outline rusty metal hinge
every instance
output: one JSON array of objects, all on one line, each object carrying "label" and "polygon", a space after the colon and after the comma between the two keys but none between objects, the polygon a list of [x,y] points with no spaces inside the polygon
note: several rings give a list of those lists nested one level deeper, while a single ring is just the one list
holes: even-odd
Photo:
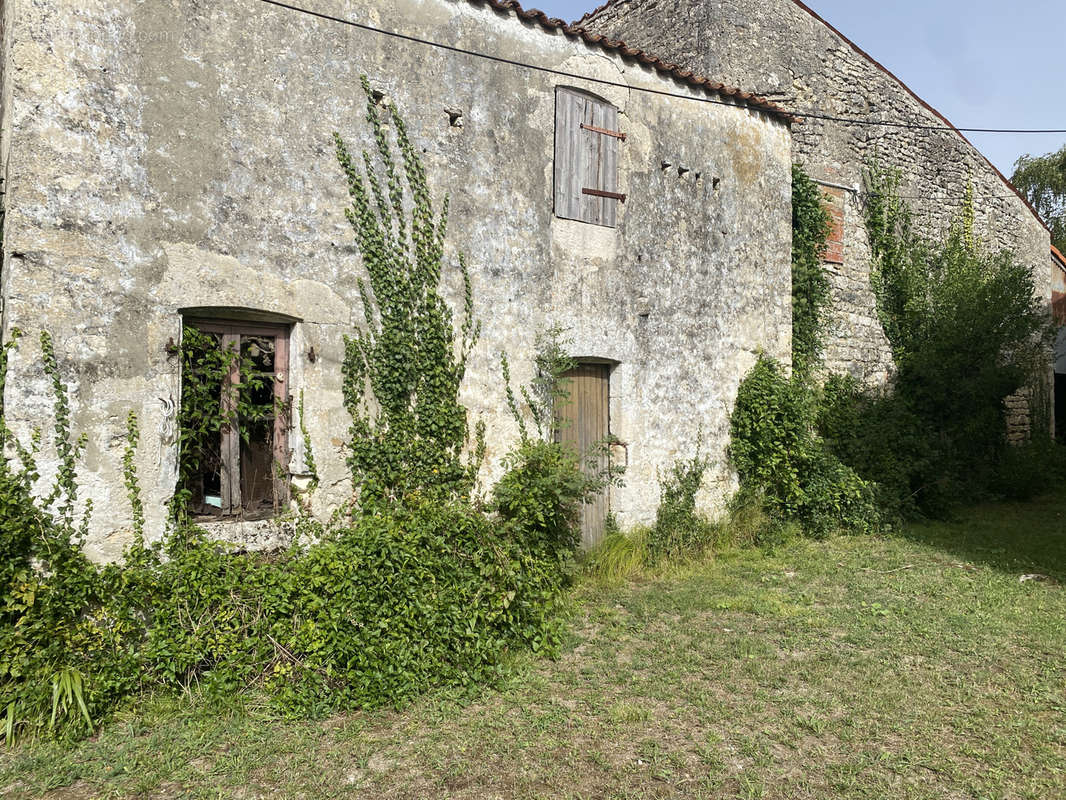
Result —
[{"label": "rusty metal hinge", "polygon": [[616,138],[625,141],[627,137],[627,134],[623,132],[615,131],[581,123],[579,128],[586,130]]},{"label": "rusty metal hinge", "polygon": [[611,199],[618,200],[625,204],[627,196],[626,194],[619,193],[587,188],[582,188],[582,194]]}]

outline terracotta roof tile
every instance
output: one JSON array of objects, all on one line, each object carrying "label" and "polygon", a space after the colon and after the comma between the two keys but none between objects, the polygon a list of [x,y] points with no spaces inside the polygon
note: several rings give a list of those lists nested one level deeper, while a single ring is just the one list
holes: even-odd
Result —
[{"label": "terracotta roof tile", "polygon": [[742,105],[767,113],[789,123],[795,122],[799,119],[763,97],[728,86],[661,59],[636,47],[631,47],[624,42],[589,32],[576,24],[569,24],[560,19],[548,17],[545,13],[535,9],[526,10],[515,0],[466,0],[473,5],[486,5],[497,11],[512,12],[522,21],[535,23],[548,32],[558,32],[606,51],[648,66],[661,74],[695,87],[740,101]]}]

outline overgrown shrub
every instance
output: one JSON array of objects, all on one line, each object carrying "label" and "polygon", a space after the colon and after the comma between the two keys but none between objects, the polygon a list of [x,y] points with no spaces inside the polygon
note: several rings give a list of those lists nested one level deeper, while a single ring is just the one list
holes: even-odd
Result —
[{"label": "overgrown shrub", "polygon": [[317,714],[336,709],[394,704],[434,686],[472,687],[499,677],[516,651],[553,652],[559,641],[557,612],[576,535],[576,509],[590,484],[566,450],[540,442],[518,451],[496,497],[499,515],[486,514],[465,501],[412,494],[402,503],[376,504],[338,526],[323,529],[304,519],[316,544],[278,554],[234,553],[190,527],[176,529],[164,546],[147,547],[138,537],[122,564],[99,567],[85,559],[75,527],[39,506],[24,478],[5,461],[0,472],[0,520],[16,535],[2,538],[4,592],[0,615],[0,684],[6,737],[43,734],[84,734],[126,696],[138,690],[198,688],[208,695],[223,696],[251,689],[263,690],[284,713]]},{"label": "overgrown shrub", "polygon": [[1024,501],[1049,491],[1066,480],[1066,448],[1046,435],[1035,435],[1029,442],[1007,448],[1002,452],[994,471],[994,485],[998,493],[1008,499]]},{"label": "overgrown shrub", "polygon": [[231,554],[201,537],[192,537],[170,559],[151,562],[137,577],[144,596],[148,631],[143,656],[150,680],[164,687],[198,686],[211,693],[226,695],[259,685],[283,711],[302,715],[394,704],[434,686],[470,686],[489,681],[501,674],[511,653],[525,649],[551,652],[559,641],[555,612],[564,578],[554,552],[535,549],[467,504],[423,499],[357,517],[350,525],[326,532],[322,540],[306,549],[275,555]]},{"label": "overgrown shrub", "polygon": [[549,441],[530,439],[523,442],[505,459],[506,471],[494,488],[492,508],[508,523],[513,534],[532,547],[567,555],[571,554],[580,542],[579,513],[581,504],[604,485],[601,479],[584,475],[577,453],[565,445]]},{"label": "overgrown shrub", "polygon": [[864,477],[879,483],[882,500],[890,512],[942,515],[950,505],[996,492],[996,464],[1004,459],[1015,464],[1021,454],[1006,455],[1004,399],[1036,381],[1048,361],[1051,330],[1048,314],[1035,295],[1032,273],[1008,252],[991,253],[984,249],[975,234],[972,186],[967,189],[961,212],[941,242],[917,233],[910,211],[898,193],[900,173],[871,166],[867,175],[868,194],[865,212],[873,257],[872,280],[881,323],[892,349],[896,372],[887,394],[860,393],[854,385],[835,397],[820,422],[836,453]]},{"label": "overgrown shrub", "polygon": [[944,479],[937,474],[930,450],[930,444],[921,419],[912,412],[902,398],[889,388],[867,389],[849,375],[832,375],[825,383],[817,418],[817,427],[830,452],[870,482],[877,503],[886,521],[909,517],[917,513],[919,497],[927,510],[936,506],[936,499],[950,493],[937,483]]},{"label": "overgrown shrub", "polygon": [[814,431],[817,408],[816,397],[801,378],[789,379],[774,360],[761,356],[741,384],[731,419],[730,457],[745,490],[762,493],[768,510],[775,516],[800,523],[808,533],[818,536],[835,529],[859,532],[873,530],[878,524],[879,516],[869,484],[832,455]]},{"label": "overgrown shrub", "polygon": [[819,536],[837,528],[864,531],[877,527],[879,518],[871,486],[832,454],[814,429],[820,403],[815,374],[822,352],[826,318],[830,302],[830,285],[823,263],[831,223],[820,190],[799,166],[794,166],[792,188],[792,307],[793,313],[792,374],[789,378],[779,363],[762,355],[742,381],[731,418],[730,458],[742,483],[732,511],[749,539],[769,543],[791,536],[791,524],[800,524],[809,534]]}]

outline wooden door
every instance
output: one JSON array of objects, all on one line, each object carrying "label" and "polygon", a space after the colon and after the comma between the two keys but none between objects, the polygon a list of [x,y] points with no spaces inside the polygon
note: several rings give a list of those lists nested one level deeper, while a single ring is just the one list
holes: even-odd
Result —
[{"label": "wooden door", "polygon": [[[609,412],[609,366],[600,364],[580,364],[562,377],[568,381],[569,398],[559,410],[556,437],[558,441],[571,445],[580,455],[584,470],[604,470],[608,467],[606,441],[610,431]],[[609,487],[605,487],[601,493],[581,508],[582,547],[587,548],[595,544],[602,538],[609,505]],[[590,465],[589,458],[599,453],[595,462]]]}]

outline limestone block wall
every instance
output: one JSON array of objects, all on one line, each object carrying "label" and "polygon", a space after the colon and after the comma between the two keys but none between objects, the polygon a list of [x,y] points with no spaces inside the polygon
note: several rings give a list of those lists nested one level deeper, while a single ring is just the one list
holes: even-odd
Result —
[{"label": "limestone block wall", "polygon": [[[28,334],[13,361],[4,399],[11,425],[24,438],[35,425],[48,429],[52,406],[34,338],[42,328],[52,332],[72,401],[75,431],[87,433],[89,446],[79,472],[82,494],[96,505],[87,548],[97,558],[114,558],[128,539],[130,516],[120,469],[125,415],[135,409],[144,430],[138,458],[151,536],[160,536],[177,472],[171,406],[181,401],[179,365],[166,346],[181,335],[180,307],[237,306],[296,316],[291,345],[290,393],[305,392],[306,421],[322,481],[311,502],[322,518],[350,494],[343,449],[349,423],[340,392],[343,337],[361,321],[355,283],[363,272],[343,210],[348,200],[330,136],[338,130],[357,151],[369,146],[360,74],[401,110],[426,164],[434,199],[451,196],[448,254],[466,253],[484,334],[472,357],[463,393],[471,418],[488,424],[488,458],[482,480],[492,482],[518,433],[505,408],[498,353],[508,352],[516,383],[530,379],[535,333],[555,323],[568,328],[574,356],[611,360],[611,431],[628,444],[626,486],[612,494],[611,505],[624,523],[649,520],[658,504],[657,472],[692,452],[698,429],[717,464],[703,503],[710,508],[732,487],[725,456],[730,411],[738,384],[760,350],[787,359],[789,347],[790,131],[782,119],[763,111],[644,93],[642,87],[706,98],[705,92],[610,52],[482,3],[448,0],[327,0],[315,8],[337,16],[620,85],[606,86],[404,42],[247,0],[7,0],[3,5],[9,46],[4,64],[3,168],[7,201],[2,280],[4,336],[17,326]],[[620,155],[619,190],[629,195],[614,229],[554,218],[552,208],[555,87],[562,84],[590,90],[617,106],[627,138]],[[300,435],[293,435],[290,469],[297,476],[307,470]],[[56,468],[47,438],[42,463],[45,479]],[[444,278],[453,300],[461,290],[455,271]]]},{"label": "limestone block wall", "polygon": [[[828,368],[847,371],[870,383],[883,382],[891,365],[890,353],[876,316],[869,280],[869,248],[862,219],[861,190],[863,166],[870,160],[903,170],[902,192],[915,211],[917,223],[931,236],[944,232],[960,209],[967,181],[972,181],[976,192],[976,230],[990,249],[1009,248],[1032,269],[1039,297],[1050,299],[1047,261],[1051,237],[1044,226],[995,169],[962,135],[950,130],[912,130],[806,118],[793,127],[793,156],[816,180],[845,187],[845,231],[843,264],[831,269],[835,306],[826,355]],[[620,39],[713,78],[765,94],[791,110],[811,109],[837,117],[909,122],[918,125],[944,126],[947,122],[872,59],[796,0],[612,0],[580,23],[594,32]]]}]

